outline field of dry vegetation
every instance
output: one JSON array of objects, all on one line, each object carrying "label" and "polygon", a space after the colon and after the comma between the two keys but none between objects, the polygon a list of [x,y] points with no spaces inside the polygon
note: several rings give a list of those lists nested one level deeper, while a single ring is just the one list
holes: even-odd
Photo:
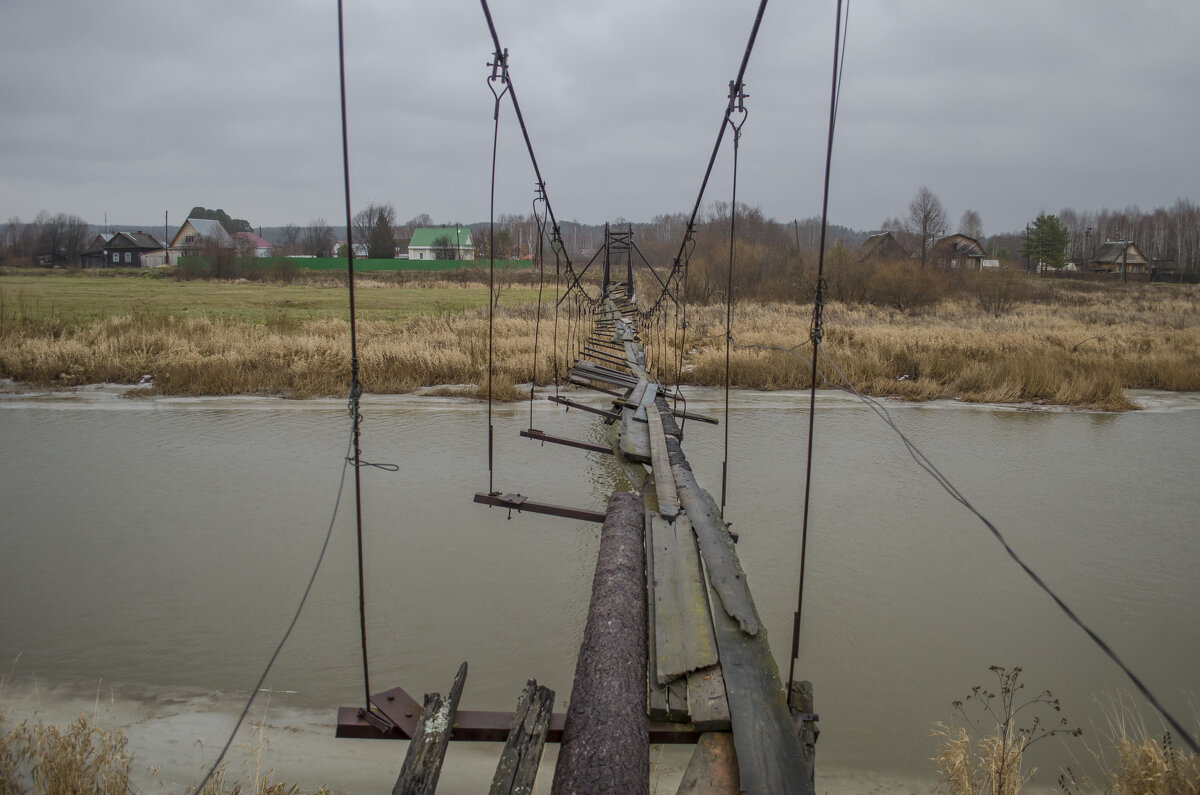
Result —
[{"label": "field of dry vegetation", "polygon": [[[843,376],[865,394],[917,400],[949,398],[980,402],[1032,402],[1119,410],[1133,408],[1125,389],[1200,390],[1200,287],[1133,284],[1125,287],[1002,275],[1008,285],[981,280],[963,289],[941,291],[933,301],[832,302],[827,306],[824,352],[819,368],[827,383],[841,385]],[[344,292],[335,281],[283,286],[252,283],[177,282],[135,276],[111,278],[57,274],[44,276],[0,276],[0,376],[35,388],[61,388],[92,383],[151,384],[131,393],[185,395],[275,394],[299,397],[344,395],[349,375],[349,335]],[[486,385],[488,328],[485,283],[411,279],[362,282],[359,329],[363,387],[371,393],[401,393],[442,385]],[[734,307],[732,383],[748,389],[792,389],[808,387],[810,305],[741,301]],[[531,379],[537,290],[529,283],[503,286],[494,329],[497,395],[514,399]],[[697,385],[724,385],[724,305],[689,306],[682,382]],[[542,386],[553,380],[555,355],[562,374],[569,358],[566,315],[560,315],[555,352],[553,303],[543,305],[536,380]],[[642,330],[651,360],[660,362],[663,380],[675,379],[675,315]]]}]

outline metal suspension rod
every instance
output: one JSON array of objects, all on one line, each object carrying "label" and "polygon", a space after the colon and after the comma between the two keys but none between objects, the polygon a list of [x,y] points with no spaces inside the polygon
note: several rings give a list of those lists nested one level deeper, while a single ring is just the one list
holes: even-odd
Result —
[{"label": "metal suspension rod", "polygon": [[348,129],[346,104],[343,7],[342,0],[337,1],[338,24],[340,102],[345,205],[347,234],[347,258],[351,351],[351,385],[350,410],[352,414],[358,581],[360,632],[364,689],[364,709],[370,713],[371,709],[366,619],[361,486],[361,458],[360,435],[361,415],[359,411],[359,400],[361,393],[358,356],[354,283],[354,261],[348,149]]},{"label": "metal suspension rod", "polygon": [[[553,229],[558,230],[559,226],[548,195],[545,189],[545,181],[542,176],[511,78],[508,78],[508,91],[531,161],[535,174],[537,182],[542,188],[547,210]],[[498,53],[503,51],[487,0],[481,0],[481,4],[495,48]],[[563,255],[568,269],[571,268],[571,259],[564,249]]]},{"label": "metal suspension rod", "polygon": [[[718,135],[708,162],[700,188],[687,225],[685,235],[674,260],[677,267],[682,257],[689,238],[689,234],[693,227],[725,133],[732,107],[727,106],[722,118]],[[768,0],[761,0],[738,72],[734,84],[735,91],[741,91],[743,83],[743,79]]]},{"label": "metal suspension rod", "polygon": [[817,280],[814,301],[814,315],[810,338],[812,345],[812,359],[806,469],[797,601],[794,617],[787,690],[790,694],[794,680],[795,664],[799,651],[799,635],[802,613],[813,458],[813,438],[815,423],[815,403],[819,346],[823,335],[822,316],[824,301],[824,262],[832,154],[839,92],[839,53],[841,41],[842,17],[842,0],[838,0],[835,27],[835,42],[833,56],[833,68],[823,191],[822,218]]}]

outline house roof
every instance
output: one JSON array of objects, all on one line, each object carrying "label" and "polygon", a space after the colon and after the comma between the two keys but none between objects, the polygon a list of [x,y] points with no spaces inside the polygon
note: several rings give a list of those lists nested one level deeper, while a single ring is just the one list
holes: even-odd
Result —
[{"label": "house roof", "polygon": [[272,248],[271,244],[261,237],[251,232],[244,232],[233,233],[232,237],[237,240],[244,240],[255,248]]},{"label": "house roof", "polygon": [[447,236],[452,246],[457,242],[458,248],[466,248],[473,247],[470,228],[465,227],[451,227],[421,228],[415,229],[409,242],[409,247],[422,248],[434,248],[434,241],[441,237]]},{"label": "house roof", "polygon": [[232,246],[232,240],[220,222],[212,219],[187,218],[170,244],[175,248],[180,241],[184,231],[189,225],[199,235],[203,238],[216,241],[219,245]]},{"label": "house roof", "polygon": [[973,257],[986,257],[986,252],[976,239],[962,234],[955,234],[939,239],[933,249],[942,255]]},{"label": "house roof", "polygon": [[134,233],[124,232],[118,232],[112,235],[104,246],[108,248],[132,248],[142,250],[159,250],[163,248],[162,244],[150,234],[139,231]]},{"label": "house roof", "polygon": [[96,253],[101,252],[111,238],[111,234],[98,233],[84,250],[83,254]]},{"label": "house roof", "polygon": [[1113,242],[1109,241],[1102,244],[1092,260],[1093,262],[1109,264],[1121,264],[1124,259],[1129,262],[1141,263],[1145,261],[1145,257],[1135,243],[1122,241]]}]

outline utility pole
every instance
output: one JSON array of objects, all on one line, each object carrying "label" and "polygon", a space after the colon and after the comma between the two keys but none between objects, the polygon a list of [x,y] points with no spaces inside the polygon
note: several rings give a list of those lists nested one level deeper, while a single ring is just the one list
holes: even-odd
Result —
[{"label": "utility pole", "polygon": [[1090,264],[1091,258],[1090,240],[1093,230],[1092,226],[1087,226],[1084,231],[1085,239],[1085,248],[1084,261],[1085,267]]},{"label": "utility pole", "polygon": [[1026,229],[1026,236],[1025,234],[1026,243],[1025,247],[1026,249],[1027,259],[1026,272],[1028,273],[1032,272],[1030,236],[1031,228],[1027,222]]},{"label": "utility pole", "polygon": [[1127,284],[1127,259],[1129,243],[1130,242],[1123,239],[1122,242],[1123,249],[1122,260],[1122,285]]}]

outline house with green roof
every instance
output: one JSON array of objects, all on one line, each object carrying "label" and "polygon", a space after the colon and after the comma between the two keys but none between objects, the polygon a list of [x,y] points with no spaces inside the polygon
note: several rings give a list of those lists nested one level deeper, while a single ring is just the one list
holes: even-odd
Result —
[{"label": "house with green roof", "polygon": [[413,260],[475,260],[475,250],[470,229],[464,226],[448,226],[450,227],[418,228],[413,231],[408,248],[408,259]]}]

